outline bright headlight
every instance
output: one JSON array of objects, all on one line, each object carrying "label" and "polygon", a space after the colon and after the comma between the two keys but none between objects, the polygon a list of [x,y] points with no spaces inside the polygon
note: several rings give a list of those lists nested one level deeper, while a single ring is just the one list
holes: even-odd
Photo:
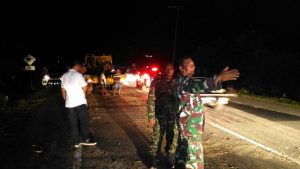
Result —
[{"label": "bright headlight", "polygon": [[48,81],[50,78],[50,76],[49,75],[45,75],[43,78]]}]

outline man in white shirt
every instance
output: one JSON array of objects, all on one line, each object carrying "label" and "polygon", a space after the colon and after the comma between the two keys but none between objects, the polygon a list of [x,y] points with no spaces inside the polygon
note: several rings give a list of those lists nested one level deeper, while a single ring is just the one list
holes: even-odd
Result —
[{"label": "man in white shirt", "polygon": [[70,123],[71,134],[76,148],[81,144],[84,145],[96,145],[96,142],[91,142],[88,137],[89,121],[89,116],[87,108],[87,102],[86,98],[85,93],[87,89],[87,84],[83,76],[80,72],[81,66],[80,62],[74,61],[71,66],[71,69],[67,72],[61,77],[61,92],[63,97],[65,101],[65,106],[67,109],[69,114],[68,115]]}]

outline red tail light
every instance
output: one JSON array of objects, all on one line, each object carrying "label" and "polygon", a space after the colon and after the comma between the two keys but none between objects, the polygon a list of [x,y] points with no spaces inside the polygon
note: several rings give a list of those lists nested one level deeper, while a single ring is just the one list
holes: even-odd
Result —
[{"label": "red tail light", "polygon": [[155,72],[159,69],[157,67],[153,67],[151,70]]}]

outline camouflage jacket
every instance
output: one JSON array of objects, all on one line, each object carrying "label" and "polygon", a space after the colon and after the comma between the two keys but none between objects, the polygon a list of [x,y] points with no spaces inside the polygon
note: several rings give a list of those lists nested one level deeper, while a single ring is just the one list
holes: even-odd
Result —
[{"label": "camouflage jacket", "polygon": [[148,96],[148,119],[153,119],[155,116],[155,107],[159,105],[162,106],[174,105],[175,103],[175,98],[174,94],[175,86],[175,79],[167,80],[166,77],[163,76],[159,76],[155,78],[151,83]]},{"label": "camouflage jacket", "polygon": [[202,131],[204,114],[202,110],[203,110],[203,106],[201,100],[200,93],[207,92],[219,88],[221,84],[216,84],[215,80],[217,76],[200,81],[196,81],[195,79],[187,77],[181,75],[176,79],[175,94],[176,100],[179,105],[179,109],[177,117],[178,117],[177,122],[180,126],[179,130],[183,137],[187,138],[197,134],[200,131]]},{"label": "camouflage jacket", "polygon": [[216,81],[216,76],[213,76],[213,77],[201,80],[196,80],[193,78],[191,78],[180,75],[176,80],[176,86],[175,93],[176,99],[179,99],[180,101],[180,95],[181,97],[182,93],[187,93],[194,94],[210,92],[210,91],[218,89],[221,87],[221,84],[216,84],[215,79]]}]

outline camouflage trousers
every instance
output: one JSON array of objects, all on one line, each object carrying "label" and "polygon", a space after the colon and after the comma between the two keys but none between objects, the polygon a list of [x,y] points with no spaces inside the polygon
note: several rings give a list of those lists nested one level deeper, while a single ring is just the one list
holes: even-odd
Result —
[{"label": "camouflage trousers", "polygon": [[175,121],[175,112],[170,109],[163,107],[156,106],[155,124],[154,124],[152,137],[151,141],[150,150],[151,155],[155,157],[156,156],[161,152],[161,146],[163,139],[163,138],[166,133],[166,140],[165,153],[175,154],[177,143],[178,132]]},{"label": "camouflage trousers", "polygon": [[[202,139],[205,117],[203,113],[200,113],[196,115],[194,113],[193,117],[187,116],[183,117],[179,117],[177,123],[180,129],[178,139],[178,145],[176,151],[176,165],[181,166],[175,168],[194,169],[204,169],[204,159]],[[177,165],[180,164],[182,165]]]}]

